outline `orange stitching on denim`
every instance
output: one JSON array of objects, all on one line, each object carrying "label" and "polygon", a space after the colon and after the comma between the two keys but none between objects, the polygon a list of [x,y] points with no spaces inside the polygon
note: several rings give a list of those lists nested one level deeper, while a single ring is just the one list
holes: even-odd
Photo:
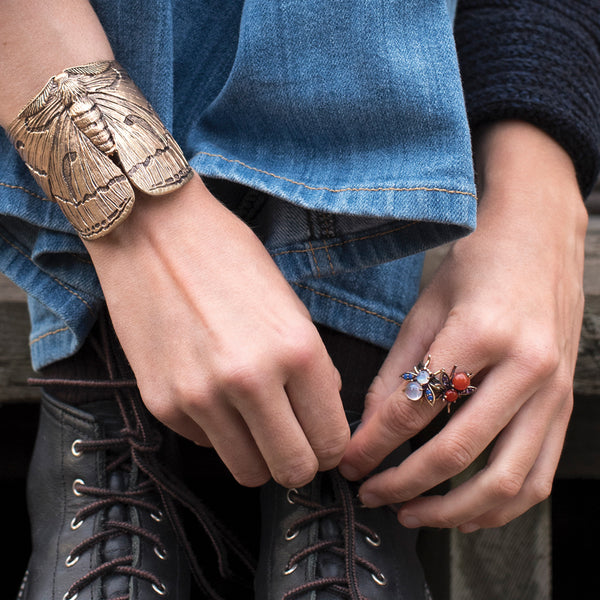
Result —
[{"label": "orange stitching on denim", "polygon": [[68,326],[58,329],[45,333],[30,341],[29,344],[30,346],[44,338],[61,332],[69,330]]},{"label": "orange stitching on denim", "polygon": [[335,275],[335,270],[333,266],[332,260],[327,246],[325,246],[325,250],[332,275]]},{"label": "orange stitching on denim", "polygon": [[[71,294],[78,298],[87,308],[93,315],[93,311],[91,307],[85,299],[81,297],[78,293],[71,289],[65,284],[55,277],[49,274],[49,277]],[[35,264],[31,257],[26,254],[23,250],[14,244],[4,236],[0,233],[0,237],[8,244],[12,247],[33,264]]]},{"label": "orange stitching on denim", "polygon": [[3,182],[0,182],[0,186],[6,187],[11,189],[15,189],[23,191],[32,196],[41,200],[47,200],[47,198],[29,190],[21,186],[8,184]]},{"label": "orange stitching on denim", "polygon": [[337,193],[351,191],[365,191],[369,192],[392,191],[398,191],[402,192],[409,191],[422,191],[443,192],[452,194],[465,195],[477,199],[476,195],[470,192],[432,187],[414,187],[410,188],[402,187],[376,187],[372,188],[364,187],[331,188],[323,186],[311,186],[305,183],[296,181],[286,177],[269,172],[247,164],[237,159],[231,159],[219,154],[201,151],[195,155],[203,155],[222,159],[227,162],[238,164],[253,171],[273,177],[311,190],[320,191],[327,191]]},{"label": "orange stitching on denim", "polygon": [[[366,235],[358,238],[354,238],[332,244],[327,244],[314,248],[314,250],[328,250],[330,248],[346,245],[351,243],[363,241],[380,237],[394,233],[415,225],[416,221],[413,221],[396,228],[374,234]],[[306,248],[301,250],[290,250],[272,254],[272,256],[277,256],[294,253],[305,253],[309,251]]]},{"label": "orange stitching on denim", "polygon": [[315,265],[317,272],[317,277],[321,279],[321,274],[317,259],[312,245],[312,242],[308,241],[309,245]]},{"label": "orange stitching on denim", "polygon": [[304,289],[318,295],[332,300],[346,306],[363,312],[372,316],[374,316],[399,327],[401,326],[401,323],[389,318],[374,311],[369,310],[354,304],[349,303],[345,301],[325,293],[319,291],[312,288],[308,286],[297,283],[293,283],[294,286]]}]

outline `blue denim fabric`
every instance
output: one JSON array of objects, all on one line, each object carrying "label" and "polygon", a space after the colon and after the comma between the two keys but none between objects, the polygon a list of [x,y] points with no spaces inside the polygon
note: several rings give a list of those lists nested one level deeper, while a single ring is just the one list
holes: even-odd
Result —
[{"label": "blue denim fabric", "polygon": [[[469,233],[475,226],[476,204],[469,135],[452,34],[454,0],[389,0],[384,3],[253,0],[98,0],[93,3],[117,57],[150,100],[200,175],[227,181],[219,197],[234,210],[252,206],[242,217],[252,219],[268,250],[318,322],[386,347],[390,345],[416,296],[422,258],[413,254]],[[86,337],[102,302],[102,293],[85,249],[56,205],[46,201],[4,136],[0,140],[0,269],[27,291],[32,319],[31,350],[35,369],[73,353]]]}]

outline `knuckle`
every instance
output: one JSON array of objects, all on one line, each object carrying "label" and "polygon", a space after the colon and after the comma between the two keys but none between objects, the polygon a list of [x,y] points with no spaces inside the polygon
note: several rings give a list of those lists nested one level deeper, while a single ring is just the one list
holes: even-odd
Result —
[{"label": "knuckle", "polygon": [[338,464],[342,457],[350,439],[350,433],[347,428],[346,431],[342,432],[337,438],[328,440],[328,443],[324,444],[313,445],[313,450],[319,462],[319,468],[322,470],[327,470],[333,468]]},{"label": "knuckle", "polygon": [[524,478],[520,475],[516,473],[505,472],[498,475],[498,476],[493,483],[492,492],[495,497],[505,500],[509,500],[515,498],[520,492],[523,486]]},{"label": "knuckle", "polygon": [[282,354],[287,365],[294,369],[301,370],[310,368],[314,363],[316,358],[319,354],[320,346],[320,338],[309,327],[303,327],[297,329],[286,337],[287,343],[283,350]]},{"label": "knuckle", "polygon": [[318,470],[318,466],[316,458],[300,461],[290,461],[282,467],[274,468],[272,471],[273,479],[282,486],[288,488],[301,487],[311,482]]},{"label": "knuckle", "polygon": [[384,425],[393,435],[406,436],[412,437],[415,433],[421,430],[424,424],[422,417],[414,404],[402,397],[400,393],[395,393],[389,399],[384,406],[384,412],[382,422]]},{"label": "knuckle", "polygon": [[448,436],[438,441],[435,451],[435,460],[438,465],[442,465],[444,468],[448,467],[456,473],[461,472],[467,468],[475,459],[475,455],[463,438],[455,435]]},{"label": "knuckle", "polygon": [[270,474],[267,469],[260,469],[262,470],[245,471],[247,472],[240,473],[232,472],[233,476],[240,485],[251,488],[263,485],[270,479]]},{"label": "knuckle", "polygon": [[550,336],[542,337],[538,335],[533,340],[529,337],[526,341],[522,341],[516,346],[515,357],[521,364],[526,365],[526,369],[531,379],[543,379],[555,373],[559,367],[561,360],[561,353],[559,348],[555,342]]},{"label": "knuckle", "polygon": [[532,481],[529,485],[530,489],[529,488],[528,493],[533,503],[536,504],[542,502],[551,496],[552,488],[552,479],[544,478],[540,478]]},{"label": "knuckle", "polygon": [[261,374],[261,369],[256,367],[249,362],[239,362],[230,364],[220,372],[218,379],[222,388],[239,397],[257,397],[264,385],[263,377]]}]

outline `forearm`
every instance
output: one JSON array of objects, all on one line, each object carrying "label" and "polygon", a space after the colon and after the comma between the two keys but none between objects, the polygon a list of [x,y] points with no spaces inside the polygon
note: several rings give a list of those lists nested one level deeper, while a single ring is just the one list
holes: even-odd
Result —
[{"label": "forearm", "polygon": [[3,76],[0,88],[0,125],[6,129],[21,109],[42,88],[49,78],[67,67],[113,58],[111,47],[101,25],[89,3],[85,0],[59,0],[53,3],[42,0],[4,0],[0,5],[0,72]]}]

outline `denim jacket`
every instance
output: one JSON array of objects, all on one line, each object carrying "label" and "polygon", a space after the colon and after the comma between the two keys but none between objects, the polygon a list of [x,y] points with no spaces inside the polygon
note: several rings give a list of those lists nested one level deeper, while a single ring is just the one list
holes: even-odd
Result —
[{"label": "denim jacket", "polygon": [[[338,2],[253,0],[97,0],[92,3],[106,31],[116,57],[140,87],[182,147],[193,168],[205,178],[219,199],[251,224],[282,271],[308,307],[315,321],[388,348],[418,292],[423,250],[467,234],[475,227],[476,203],[469,133],[452,31],[453,3],[442,0],[403,0]],[[47,202],[5,137],[0,138],[0,269],[27,291],[32,324],[30,344],[35,369],[76,352],[87,334],[104,299],[86,250],[55,203]]]}]

